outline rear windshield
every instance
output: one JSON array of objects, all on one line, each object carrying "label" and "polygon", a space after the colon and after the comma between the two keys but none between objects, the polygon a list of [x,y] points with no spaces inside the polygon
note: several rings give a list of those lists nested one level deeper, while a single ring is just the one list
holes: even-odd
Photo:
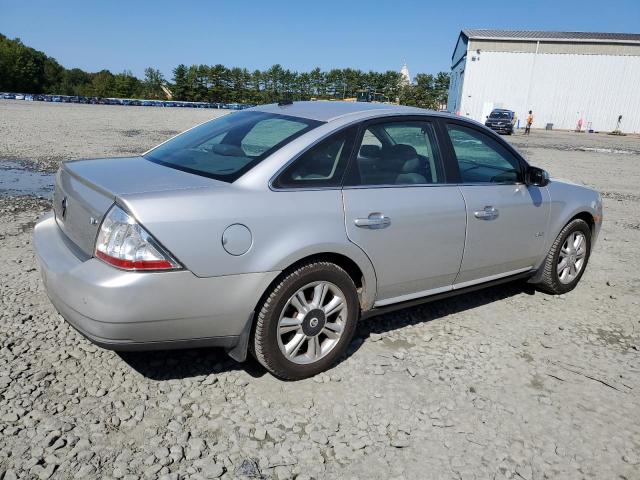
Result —
[{"label": "rear windshield", "polygon": [[511,113],[509,112],[494,111],[490,113],[490,118],[499,119],[508,119],[511,117]]},{"label": "rear windshield", "polygon": [[256,165],[262,160],[297,137],[321,124],[319,121],[261,112],[246,111],[229,114],[198,126],[151,150],[143,157],[153,162],[192,173],[213,178],[227,182],[233,182]]}]

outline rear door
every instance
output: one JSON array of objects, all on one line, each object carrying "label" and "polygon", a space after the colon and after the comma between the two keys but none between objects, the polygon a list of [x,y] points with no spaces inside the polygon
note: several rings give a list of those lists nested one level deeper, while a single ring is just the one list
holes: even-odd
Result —
[{"label": "rear door", "polygon": [[459,270],[464,244],[466,218],[464,201],[458,187],[446,183],[441,151],[436,135],[436,125],[427,116],[390,118],[365,123],[361,129],[346,177],[343,193],[346,230],[349,239],[364,250],[374,264],[377,280],[376,306],[380,306],[452,289],[452,284]]},{"label": "rear door", "polygon": [[527,186],[523,181],[525,164],[510,147],[483,129],[463,122],[447,121],[444,130],[444,142],[448,142],[448,153],[458,167],[459,176],[459,188],[465,200],[467,211],[467,231],[464,253],[460,271],[455,283],[459,288],[476,283],[529,270],[534,267],[541,255],[547,226],[550,205],[547,187]]}]

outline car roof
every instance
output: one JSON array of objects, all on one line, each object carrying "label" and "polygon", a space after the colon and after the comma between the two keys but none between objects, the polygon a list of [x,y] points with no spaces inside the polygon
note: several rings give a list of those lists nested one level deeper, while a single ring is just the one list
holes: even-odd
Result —
[{"label": "car roof", "polygon": [[249,110],[293,116],[326,122],[329,122],[348,115],[358,119],[364,119],[374,117],[381,115],[387,115],[396,113],[400,115],[423,114],[428,114],[442,116],[451,116],[448,114],[414,107],[402,106],[393,104],[358,102],[334,101],[298,101],[288,104],[281,105],[275,104],[260,105]]}]

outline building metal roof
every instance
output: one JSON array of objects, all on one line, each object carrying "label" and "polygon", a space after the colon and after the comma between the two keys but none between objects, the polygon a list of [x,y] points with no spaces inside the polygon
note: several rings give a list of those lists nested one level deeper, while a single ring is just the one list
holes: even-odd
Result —
[{"label": "building metal roof", "polygon": [[504,40],[539,41],[595,42],[632,43],[640,43],[640,33],[614,33],[592,32],[572,32],[550,31],[507,30],[494,29],[464,29],[461,33],[470,39]]}]

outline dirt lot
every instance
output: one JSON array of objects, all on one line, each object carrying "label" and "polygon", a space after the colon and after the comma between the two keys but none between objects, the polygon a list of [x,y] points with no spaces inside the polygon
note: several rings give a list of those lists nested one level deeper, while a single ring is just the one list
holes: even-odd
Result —
[{"label": "dirt lot", "polygon": [[42,168],[55,170],[62,159],[104,156],[124,156],[141,153],[176,134],[197,124],[228,112],[223,110],[180,108],[132,107],[33,102],[0,100],[0,159],[16,159],[30,162]]},{"label": "dirt lot", "polygon": [[[534,164],[548,169],[553,175],[582,182],[603,192],[606,219],[589,267],[576,291],[555,298],[519,284],[498,287],[362,322],[346,359],[326,374],[303,382],[284,383],[267,374],[254,362],[237,364],[215,349],[120,355],[94,347],[63,322],[50,305],[38,275],[30,240],[34,220],[50,206],[47,200],[30,197],[0,198],[0,478],[272,478],[479,479],[640,478],[640,177],[640,138],[535,131],[529,136],[506,137]],[[216,111],[103,106],[61,105],[0,101],[0,159],[19,159],[49,168],[62,158],[138,153],[176,132],[211,117]]]}]

